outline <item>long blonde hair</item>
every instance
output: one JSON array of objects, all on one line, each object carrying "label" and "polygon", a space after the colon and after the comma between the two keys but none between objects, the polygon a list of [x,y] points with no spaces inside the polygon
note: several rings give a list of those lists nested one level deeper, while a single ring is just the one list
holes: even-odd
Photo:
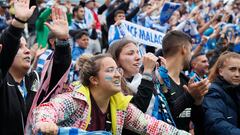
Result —
[{"label": "long blonde hair", "polygon": [[216,79],[215,78],[219,75],[219,69],[224,67],[225,66],[224,63],[228,60],[232,58],[240,59],[240,54],[233,52],[226,51],[222,53],[213,66],[210,70],[209,77],[208,77],[210,81],[210,82],[214,82],[212,81]]}]

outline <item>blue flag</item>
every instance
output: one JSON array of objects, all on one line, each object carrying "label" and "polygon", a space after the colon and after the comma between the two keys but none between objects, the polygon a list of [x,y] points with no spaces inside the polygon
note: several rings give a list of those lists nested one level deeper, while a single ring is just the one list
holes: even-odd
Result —
[{"label": "blue flag", "polygon": [[[72,127],[59,127],[58,131],[58,135],[113,135],[109,132],[105,131],[84,131],[84,130]],[[40,132],[38,132],[38,135],[44,135]]]},{"label": "blue flag", "polygon": [[197,29],[197,25],[196,21],[195,21],[191,19],[190,20],[186,20],[179,24],[176,28],[176,29],[181,31],[187,34],[192,38],[194,42],[192,43],[196,44],[199,44],[201,41],[201,36],[198,31]]},{"label": "blue flag", "polygon": [[61,127],[60,129],[59,127],[58,134],[59,135],[111,135],[111,134],[110,132],[102,131],[85,131],[77,128],[67,127]]},{"label": "blue flag", "polygon": [[179,7],[180,9],[181,4],[180,3],[166,2],[165,2],[160,13],[160,24],[162,24],[162,25],[168,21],[173,14],[175,10],[176,11]]},{"label": "blue flag", "polygon": [[239,43],[235,45],[234,44],[233,50],[234,52],[239,53],[240,53],[240,43]]}]

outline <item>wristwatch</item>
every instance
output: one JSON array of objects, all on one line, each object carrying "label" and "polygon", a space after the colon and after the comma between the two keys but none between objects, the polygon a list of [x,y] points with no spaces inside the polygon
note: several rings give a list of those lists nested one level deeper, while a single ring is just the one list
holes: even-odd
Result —
[{"label": "wristwatch", "polygon": [[153,78],[151,74],[147,73],[143,73],[142,75],[142,79],[149,80],[147,81],[152,81]]},{"label": "wristwatch", "polygon": [[67,39],[68,40],[63,40],[57,39],[56,41],[56,45],[59,46],[65,46],[69,45],[69,40]]}]

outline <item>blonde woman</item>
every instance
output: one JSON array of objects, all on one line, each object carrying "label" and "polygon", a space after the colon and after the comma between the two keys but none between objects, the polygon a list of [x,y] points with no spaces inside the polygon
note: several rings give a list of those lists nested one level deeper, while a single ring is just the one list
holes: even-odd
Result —
[{"label": "blonde woman", "polygon": [[204,128],[207,135],[236,135],[240,134],[240,127],[239,123],[240,117],[240,91],[239,87],[240,83],[240,54],[232,52],[224,52],[218,59],[210,71],[209,79],[211,82],[211,86],[209,87],[209,91],[206,95],[204,99],[203,106],[205,110]]},{"label": "blonde woman", "polygon": [[84,130],[91,131],[105,130],[110,132],[114,135],[121,135],[123,127],[131,130],[137,133],[143,134],[160,135],[162,134],[167,135],[171,135],[190,134],[186,132],[179,130],[172,126],[162,121],[156,119],[148,115],[143,113],[133,105],[129,103],[132,97],[130,96],[124,96],[121,92],[121,85],[122,69],[120,69],[110,55],[97,55],[85,61],[80,71],[80,78],[82,85],[75,86],[73,92],[70,92],[58,95],[49,102],[42,104],[33,111],[33,130],[35,133],[39,131],[43,133],[57,134],[58,130],[58,126],[69,127],[76,127]]}]

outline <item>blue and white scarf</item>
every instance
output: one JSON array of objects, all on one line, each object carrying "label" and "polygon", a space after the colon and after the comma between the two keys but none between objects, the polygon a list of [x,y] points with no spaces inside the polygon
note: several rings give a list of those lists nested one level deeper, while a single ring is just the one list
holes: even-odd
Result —
[{"label": "blue and white scarf", "polygon": [[[163,93],[162,88],[158,79],[155,79],[154,87],[155,87],[157,94],[155,96],[155,100],[153,109],[152,113],[152,117],[153,116],[159,120],[163,120],[163,121],[176,127],[176,125],[172,116],[166,99]],[[161,66],[161,67],[158,68],[156,72],[158,72],[163,80],[165,85],[166,85],[169,90],[170,86],[170,81],[168,76],[168,72],[167,69]]]}]

